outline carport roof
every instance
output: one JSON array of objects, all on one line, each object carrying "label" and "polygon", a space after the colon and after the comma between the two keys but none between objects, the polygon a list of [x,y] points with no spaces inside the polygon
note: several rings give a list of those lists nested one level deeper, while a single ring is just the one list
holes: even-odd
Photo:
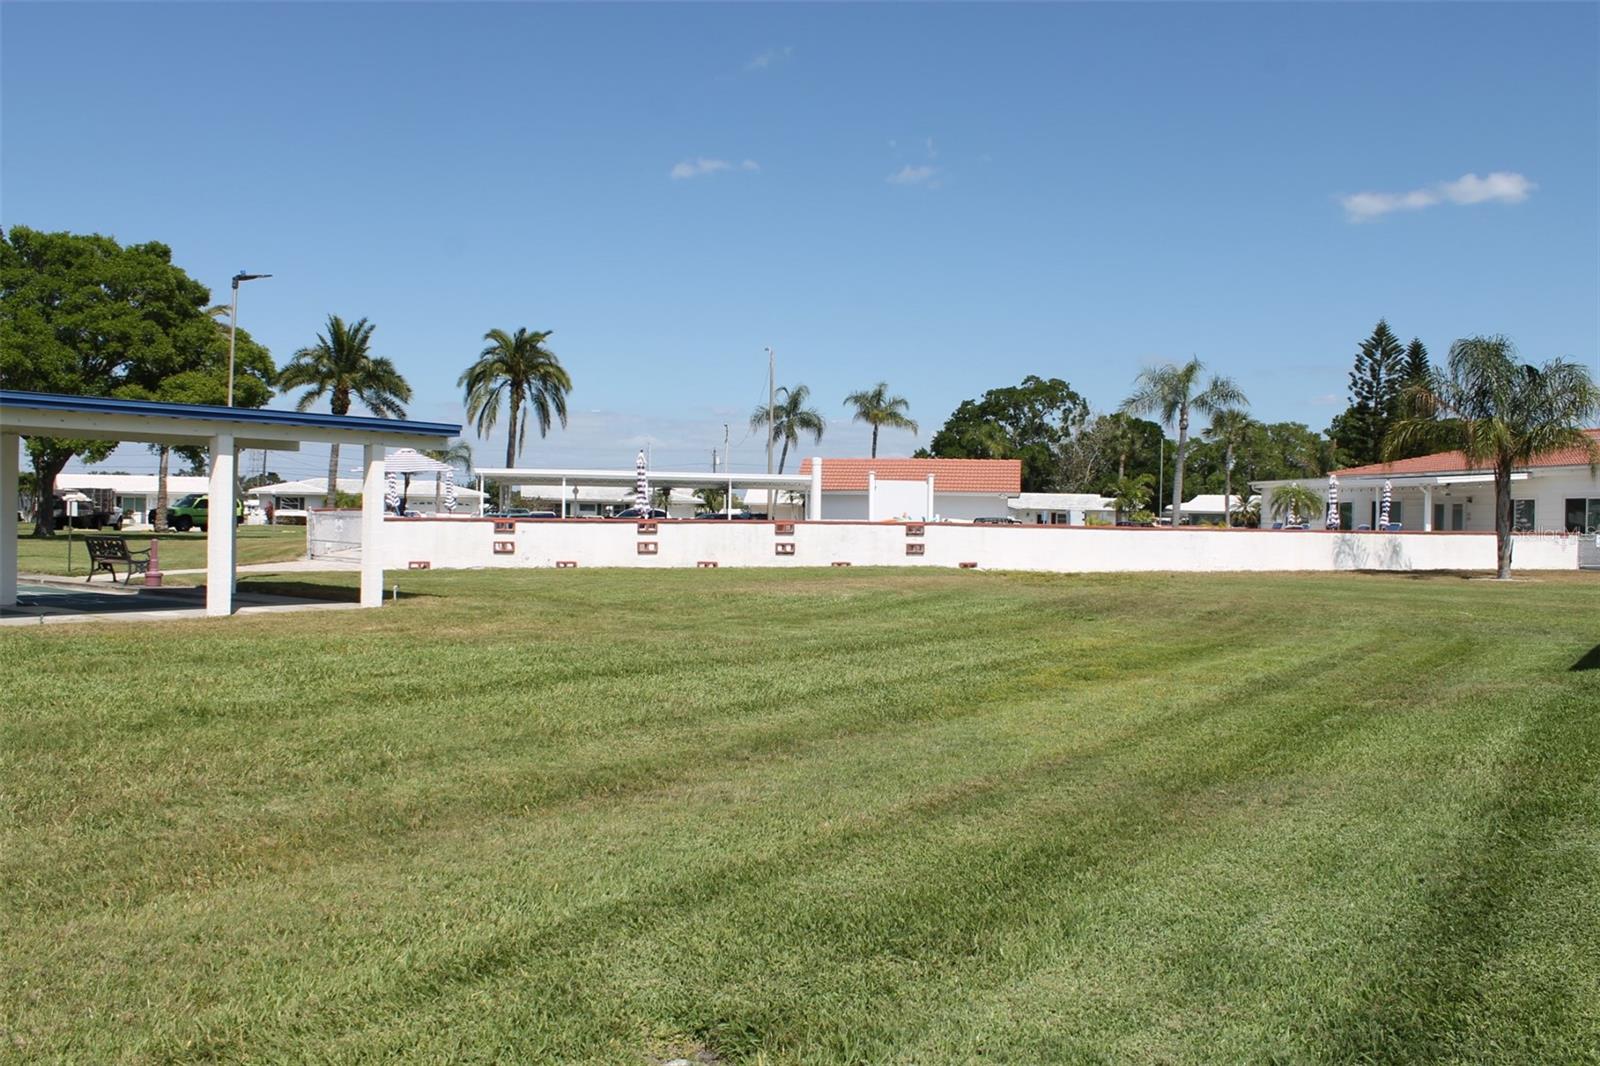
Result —
[{"label": "carport roof", "polygon": [[358,416],[345,416],[261,408],[245,408],[0,390],[0,430],[17,434],[177,443],[201,443],[220,433],[232,433],[240,447],[288,450],[300,441],[363,442],[429,447],[460,433],[460,425]]}]

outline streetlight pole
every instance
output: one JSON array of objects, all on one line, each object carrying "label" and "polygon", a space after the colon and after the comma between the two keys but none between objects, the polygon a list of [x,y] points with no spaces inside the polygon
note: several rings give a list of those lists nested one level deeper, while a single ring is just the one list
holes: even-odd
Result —
[{"label": "streetlight pole", "polygon": [[226,405],[230,407],[234,406],[235,352],[236,348],[238,294],[241,282],[272,277],[270,274],[248,274],[241,270],[231,280],[232,288]]}]

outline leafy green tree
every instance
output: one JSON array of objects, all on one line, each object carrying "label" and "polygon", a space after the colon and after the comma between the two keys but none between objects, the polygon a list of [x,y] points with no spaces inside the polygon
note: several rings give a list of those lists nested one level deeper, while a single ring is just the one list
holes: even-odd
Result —
[{"label": "leafy green tree", "polygon": [[1379,461],[1389,426],[1399,414],[1399,399],[1405,383],[1406,353],[1384,318],[1380,319],[1369,337],[1360,344],[1349,379],[1349,407],[1334,419],[1328,434],[1336,441],[1342,465],[1361,465]]},{"label": "leafy green tree", "polygon": [[[171,249],[158,242],[124,246],[108,236],[42,231],[16,225],[0,236],[0,385],[13,389],[90,396],[120,395],[147,382],[203,368],[215,342],[215,325],[206,314],[211,292],[171,262]],[[76,455],[94,463],[113,451],[117,442],[31,437],[26,442],[40,501],[34,535],[52,535],[49,501],[59,472]]]},{"label": "leafy green tree", "polygon": [[845,397],[844,404],[854,408],[853,421],[869,424],[872,428],[871,457],[876,457],[880,429],[887,427],[910,430],[914,434],[918,432],[918,424],[908,416],[909,404],[902,396],[889,396],[887,382],[880,382],[870,389],[855,392]]},{"label": "leafy green tree", "polygon": [[1223,468],[1224,472],[1223,493],[1225,515],[1224,522],[1230,527],[1233,523],[1232,512],[1234,504],[1232,492],[1232,479],[1236,458],[1236,451],[1247,445],[1251,434],[1256,425],[1255,420],[1242,410],[1232,408],[1216,411],[1204,436],[1224,449]]},{"label": "leafy green tree", "polygon": [[1196,357],[1183,364],[1165,364],[1142,371],[1136,379],[1135,390],[1123,404],[1123,411],[1134,413],[1156,413],[1162,425],[1175,426],[1177,433],[1173,488],[1173,526],[1181,525],[1185,458],[1188,450],[1188,435],[1191,410],[1210,415],[1228,408],[1242,407],[1248,402],[1242,392],[1230,378],[1213,375],[1200,387],[1204,364]]},{"label": "leafy green tree", "polygon": [[1395,423],[1388,448],[1395,453],[1413,444],[1460,450],[1473,466],[1490,468],[1493,472],[1498,578],[1509,579],[1512,562],[1513,506],[1510,483],[1515,469],[1548,452],[1571,449],[1587,456],[1592,471],[1600,462],[1600,449],[1583,431],[1587,419],[1600,409],[1600,388],[1583,365],[1558,358],[1538,366],[1520,363],[1513,342],[1504,336],[1477,336],[1456,341],[1449,350],[1446,368],[1431,371],[1427,381],[1407,395],[1408,415]]},{"label": "leafy green tree", "polygon": [[1159,467],[1159,451],[1164,434],[1157,424],[1122,413],[1097,415],[1058,447],[1059,462],[1054,484],[1062,492],[1097,492],[1109,479],[1122,477],[1130,473],[1148,473],[1154,478]]},{"label": "leafy green tree", "polygon": [[[376,327],[363,318],[348,324],[338,315],[329,315],[324,333],[319,333],[314,344],[297,351],[278,379],[282,392],[306,388],[296,401],[297,410],[306,411],[321,398],[328,395],[332,414],[346,415],[357,399],[378,417],[405,418],[403,404],[411,400],[412,390],[390,359],[371,354],[371,337]],[[330,445],[327,488],[331,500],[338,491],[338,443]]]},{"label": "leafy green tree", "polygon": [[1402,387],[1422,385],[1426,384],[1432,369],[1427,348],[1418,338],[1414,338],[1407,347],[1403,359],[1401,374]]},{"label": "leafy green tree", "polygon": [[[460,375],[458,386],[464,388],[467,420],[475,422],[479,436],[487,436],[496,424],[503,399],[509,415],[505,466],[513,468],[525,441],[529,410],[533,413],[541,438],[546,437],[553,421],[558,420],[564,429],[567,424],[567,397],[573,387],[570,374],[545,344],[554,331],[532,331],[520,327],[513,333],[494,328],[483,336],[487,343],[476,362]],[[503,510],[509,503],[509,485],[500,486],[500,505]]]},{"label": "leafy green tree", "polygon": [[930,456],[949,458],[1016,458],[1022,460],[1022,487],[1024,491],[1048,491],[1056,482],[1061,450],[1086,424],[1091,414],[1087,403],[1065,380],[1028,375],[1018,386],[987,390],[980,399],[963,401],[930,441]]},{"label": "leafy green tree", "polygon": [[826,427],[824,419],[816,410],[805,406],[809,398],[809,388],[802,383],[791,387],[781,387],[776,390],[776,405],[770,412],[766,404],[759,407],[751,414],[750,425],[751,430],[766,431],[770,418],[775,427],[774,438],[782,444],[777,473],[783,472],[790,446],[798,447],[801,433],[810,434],[815,442],[820,442]]}]

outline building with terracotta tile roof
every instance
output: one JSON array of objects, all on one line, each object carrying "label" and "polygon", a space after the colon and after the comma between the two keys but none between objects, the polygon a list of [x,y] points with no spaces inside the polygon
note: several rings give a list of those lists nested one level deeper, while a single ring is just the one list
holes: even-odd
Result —
[{"label": "building with terracotta tile roof", "polygon": [[[1460,451],[1448,451],[1392,462],[1344,468],[1333,472],[1337,480],[1341,527],[1349,530],[1379,527],[1384,484],[1390,485],[1390,523],[1404,530],[1439,531],[1494,531],[1492,470],[1470,463]],[[1600,476],[1581,449],[1567,449],[1543,455],[1513,472],[1514,527],[1523,532],[1600,532]],[[1263,495],[1263,525],[1271,525],[1271,494],[1281,485],[1300,484],[1327,498],[1328,477],[1282,481],[1253,482],[1252,487]],[[1584,434],[1600,446],[1600,429],[1588,429]]]}]

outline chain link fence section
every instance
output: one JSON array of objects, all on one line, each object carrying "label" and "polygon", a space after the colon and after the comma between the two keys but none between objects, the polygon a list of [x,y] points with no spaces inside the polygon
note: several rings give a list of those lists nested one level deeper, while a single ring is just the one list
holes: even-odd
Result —
[{"label": "chain link fence section", "polygon": [[362,545],[361,512],[353,510],[314,510],[307,514],[307,534],[308,558],[315,560],[339,560],[357,562],[361,559]]}]

